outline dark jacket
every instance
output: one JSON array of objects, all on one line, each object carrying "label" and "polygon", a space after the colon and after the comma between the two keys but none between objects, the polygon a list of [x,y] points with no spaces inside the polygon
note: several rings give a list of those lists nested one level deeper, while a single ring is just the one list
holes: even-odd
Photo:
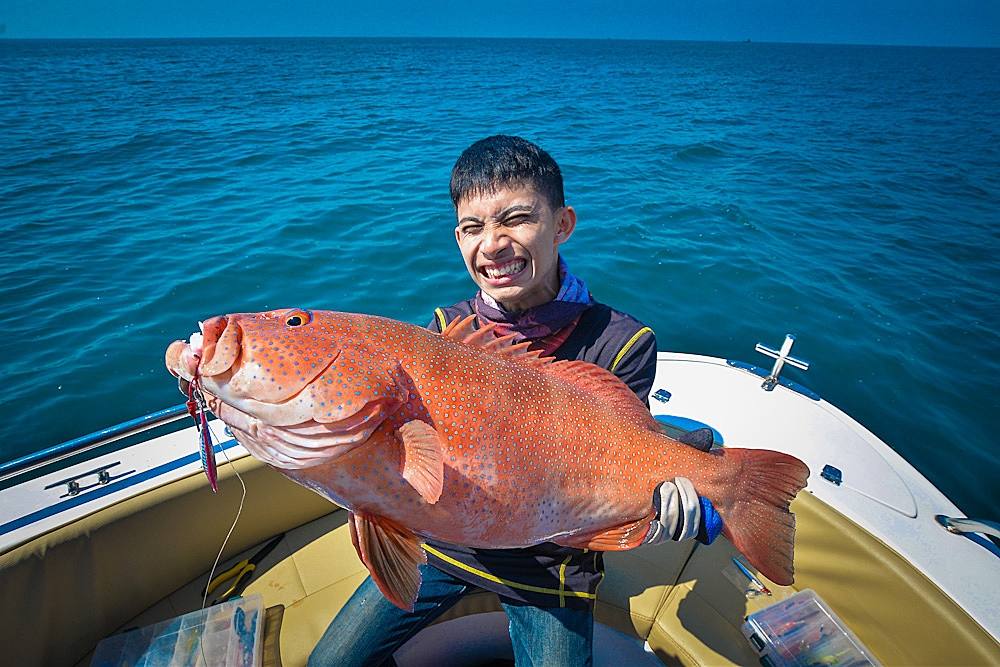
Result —
[{"label": "dark jacket", "polygon": [[[603,554],[546,543],[523,549],[474,549],[429,540],[425,547],[430,564],[460,579],[503,596],[507,602],[529,604],[535,606],[591,606],[596,596],[596,590],[603,576]],[[607,368],[622,380],[648,405],[648,395],[654,380],[656,360],[656,342],[652,330],[628,315],[596,302],[582,314],[573,332],[552,355],[559,360],[582,360]],[[429,328],[439,332],[454,320],[474,313],[474,301],[470,299],[446,308],[437,308]]]}]

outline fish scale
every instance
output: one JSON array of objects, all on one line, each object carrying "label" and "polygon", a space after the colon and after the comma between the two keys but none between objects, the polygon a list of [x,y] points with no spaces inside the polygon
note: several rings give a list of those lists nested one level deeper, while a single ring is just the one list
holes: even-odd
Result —
[{"label": "fish scale", "polygon": [[[654,517],[651,500],[659,483],[680,475],[691,480],[699,494],[710,498],[725,522],[725,534],[764,574],[776,582],[791,581],[793,520],[787,505],[805,482],[809,470],[798,460],[778,452],[732,449],[707,454],[669,439],[636,396],[612,374],[589,363],[545,360],[521,345],[474,328],[470,318],[448,327],[441,335],[397,321],[366,315],[295,309],[223,316],[206,322],[202,356],[197,361],[209,406],[251,454],[352,512],[351,527],[359,553],[383,593],[400,607],[411,607],[419,582],[420,543],[425,537],[475,548],[516,548],[546,542],[599,550],[620,550],[640,546]],[[179,340],[167,349],[167,366],[183,378],[192,363],[190,346]]]}]

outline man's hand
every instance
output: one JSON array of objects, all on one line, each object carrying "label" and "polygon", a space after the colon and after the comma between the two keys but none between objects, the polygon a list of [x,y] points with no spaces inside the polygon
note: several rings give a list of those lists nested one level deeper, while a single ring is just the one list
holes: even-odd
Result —
[{"label": "man's hand", "polygon": [[654,492],[653,505],[657,512],[657,519],[652,522],[644,544],[656,544],[667,540],[678,541],[693,538],[704,544],[710,544],[722,530],[722,521],[709,500],[698,496],[691,481],[683,477],[677,477],[670,481],[664,481]]},{"label": "man's hand", "polygon": [[[693,537],[703,544],[710,544],[721,531],[723,526],[721,518],[707,498],[699,498],[691,481],[683,477],[677,477],[670,481],[665,481],[654,491],[653,506],[657,513],[657,519],[652,522],[644,544],[654,544],[668,540],[679,541]],[[677,440],[702,451],[709,451],[714,443],[713,433],[711,429],[703,428],[687,433]]]}]

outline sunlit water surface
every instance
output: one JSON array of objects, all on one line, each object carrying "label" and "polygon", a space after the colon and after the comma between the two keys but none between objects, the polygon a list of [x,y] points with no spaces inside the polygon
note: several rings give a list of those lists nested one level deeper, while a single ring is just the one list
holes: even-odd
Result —
[{"label": "sunlit water surface", "polygon": [[540,143],[559,160],[580,224],[564,255],[598,297],[652,325],[662,349],[755,361],[754,342],[778,345],[786,331],[799,336],[795,352],[814,363],[809,373],[787,371],[884,438],[968,513],[1000,518],[998,428],[998,211],[1000,207],[1000,50],[749,44],[574,41],[310,40],[0,42],[0,289],[2,298],[0,458],[11,458],[180,401],[175,385],[162,366],[163,349],[211,314],[292,306],[362,311],[425,324],[433,308],[465,298],[472,289],[454,245],[447,181],[454,159],[471,141],[496,132],[521,134]]}]

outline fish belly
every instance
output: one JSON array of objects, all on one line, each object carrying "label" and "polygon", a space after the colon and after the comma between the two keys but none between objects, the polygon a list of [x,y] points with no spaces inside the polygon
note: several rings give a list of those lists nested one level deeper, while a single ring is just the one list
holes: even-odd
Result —
[{"label": "fish belly", "polygon": [[426,502],[400,474],[401,447],[392,424],[385,424],[362,446],[335,461],[308,469],[281,471],[294,480],[349,509],[384,516],[422,536],[475,548],[504,548],[523,547],[582,532],[590,532],[635,521],[649,512],[657,472],[649,469],[648,456],[629,452],[619,443],[612,445],[593,438],[583,441],[550,438],[552,433],[538,433],[532,442],[522,438],[503,439],[489,433],[454,444],[446,450],[443,494],[435,505]]}]

